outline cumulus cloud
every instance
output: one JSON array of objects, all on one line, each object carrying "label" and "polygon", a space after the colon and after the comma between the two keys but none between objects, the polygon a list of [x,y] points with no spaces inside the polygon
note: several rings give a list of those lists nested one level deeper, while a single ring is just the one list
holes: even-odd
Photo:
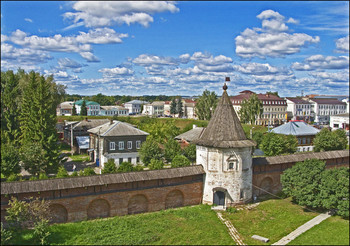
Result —
[{"label": "cumulus cloud", "polygon": [[133,75],[134,71],[130,69],[125,67],[117,67],[113,68],[104,68],[99,70],[99,72],[103,73],[103,77],[117,77],[121,75],[125,76],[126,75]]},{"label": "cumulus cloud", "polygon": [[166,57],[153,55],[143,54],[142,54],[137,57],[138,58],[133,59],[133,63],[138,65],[148,67],[148,66],[157,65],[177,65],[178,63],[178,62],[175,58],[171,57]]},{"label": "cumulus cloud", "polygon": [[174,13],[179,11],[174,2],[162,1],[109,1],[105,2],[85,1],[79,1],[74,3],[72,7],[77,12],[68,12],[64,14],[64,18],[72,20],[75,23],[82,23],[88,27],[97,27],[110,26],[116,24],[126,24],[128,25],[138,23],[146,27],[153,21],[153,17],[151,15],[155,13],[166,12]]},{"label": "cumulus cloud", "polygon": [[1,43],[1,61],[7,61],[1,64],[3,64],[7,66],[18,66],[16,67],[22,66],[20,67],[27,66],[34,66],[38,64],[47,62],[49,60],[53,59],[48,52],[44,52],[27,48],[17,48],[9,44],[5,43]]},{"label": "cumulus cloud", "polygon": [[309,57],[305,59],[303,63],[296,62],[292,64],[292,68],[299,71],[309,71],[319,69],[345,69],[349,67],[349,57],[345,56],[336,57],[334,56],[325,56],[318,54],[320,55],[314,55]]},{"label": "cumulus cloud", "polygon": [[75,73],[81,73],[83,65],[72,59],[68,58],[59,58],[58,61],[58,69],[62,70],[73,69],[71,70]]},{"label": "cumulus cloud", "polygon": [[98,44],[121,43],[122,39],[129,36],[126,34],[120,34],[116,33],[113,29],[107,28],[98,28],[91,31],[90,29],[88,33],[82,32],[76,36],[63,36],[60,34],[55,35],[51,37],[40,37],[36,35],[29,36],[24,32],[18,29],[14,32],[8,37],[4,35],[5,40],[9,41],[15,44],[30,48],[36,50],[58,52],[73,52],[78,53],[85,59],[89,62],[97,62],[100,60],[92,54],[92,49],[91,44]]},{"label": "cumulus cloud", "polygon": [[336,51],[340,53],[349,53],[349,34],[348,36],[341,38],[336,41],[336,46],[337,50]]},{"label": "cumulus cloud", "polygon": [[89,30],[89,33],[81,32],[80,31],[80,35],[76,36],[76,41],[80,43],[101,44],[117,43],[121,43],[122,42],[122,38],[124,38],[128,37],[128,34],[120,34],[116,33],[113,29],[107,28],[97,28],[93,30]]},{"label": "cumulus cloud", "polygon": [[236,44],[236,54],[244,58],[261,57],[259,58],[274,57],[282,57],[300,52],[301,48],[313,43],[318,43],[320,40],[318,36],[313,37],[303,33],[292,33],[294,34],[287,33],[288,29],[287,23],[297,23],[297,21],[291,18],[285,21],[285,17],[278,13],[272,10],[266,10],[257,16],[257,17],[262,20],[262,28],[245,29],[240,35],[235,38]]},{"label": "cumulus cloud", "polygon": [[348,83],[349,81],[349,70],[345,70],[347,71],[335,72],[337,73],[321,72],[310,72],[310,75],[317,79],[322,80],[323,83],[340,83],[338,82],[345,83],[343,82]]},{"label": "cumulus cloud", "polygon": [[261,64],[263,63],[243,63],[245,64],[238,65],[234,65],[235,72],[236,71],[244,74],[255,75],[262,75],[281,74],[289,74],[293,73],[289,69],[285,67],[281,67],[271,66],[271,65],[267,63]]}]

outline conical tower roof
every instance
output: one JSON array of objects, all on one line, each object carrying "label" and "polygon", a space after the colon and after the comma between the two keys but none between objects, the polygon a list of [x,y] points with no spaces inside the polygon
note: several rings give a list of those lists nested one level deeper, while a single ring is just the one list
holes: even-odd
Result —
[{"label": "conical tower roof", "polygon": [[225,82],[224,88],[223,86],[224,91],[220,100],[208,125],[201,135],[198,140],[193,142],[197,145],[211,147],[225,148],[240,147],[248,147],[257,145],[254,141],[247,139],[244,132],[240,122],[236,114],[231,101],[230,100],[227,93],[227,87]]}]

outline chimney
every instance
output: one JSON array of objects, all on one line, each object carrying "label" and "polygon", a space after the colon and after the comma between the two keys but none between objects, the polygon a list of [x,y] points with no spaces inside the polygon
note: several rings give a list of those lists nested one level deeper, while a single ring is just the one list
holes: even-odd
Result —
[{"label": "chimney", "polygon": [[85,117],[85,121],[88,121],[88,117]]},{"label": "chimney", "polygon": [[110,125],[113,124],[113,119],[110,119]]},{"label": "chimney", "polygon": [[193,124],[193,129],[197,128],[197,125]]}]

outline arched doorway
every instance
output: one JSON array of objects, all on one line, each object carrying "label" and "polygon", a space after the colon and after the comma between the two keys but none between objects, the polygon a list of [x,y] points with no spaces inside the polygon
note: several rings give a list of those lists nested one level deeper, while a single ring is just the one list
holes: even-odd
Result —
[{"label": "arched doorway", "polygon": [[172,190],[174,191],[169,192],[166,198],[165,205],[165,207],[166,209],[171,208],[182,207],[184,203],[184,197],[181,191],[177,190]]},{"label": "arched doorway", "polygon": [[214,194],[213,202],[215,205],[224,206],[225,204],[225,193],[222,191],[215,191]]},{"label": "arched doorway", "polygon": [[132,214],[143,213],[148,211],[148,202],[147,198],[143,195],[136,195],[132,197],[131,197],[128,204],[128,214]]},{"label": "arched doorway", "polygon": [[110,211],[110,206],[108,202],[104,199],[96,199],[90,203],[87,212],[88,218],[91,219],[100,218],[109,217]]},{"label": "arched doorway", "polygon": [[67,222],[68,218],[68,214],[67,210],[63,205],[59,204],[51,204],[49,207],[49,209],[51,217],[50,222],[53,223],[63,223]]}]

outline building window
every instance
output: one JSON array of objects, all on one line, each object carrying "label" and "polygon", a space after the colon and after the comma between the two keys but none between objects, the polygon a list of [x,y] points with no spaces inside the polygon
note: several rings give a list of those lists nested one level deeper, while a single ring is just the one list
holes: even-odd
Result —
[{"label": "building window", "polygon": [[119,143],[119,150],[124,150],[124,143],[125,142],[121,141]]},{"label": "building window", "polygon": [[123,158],[119,158],[119,163],[120,165],[123,161]]},{"label": "building window", "polygon": [[136,159],[137,164],[138,163],[140,162],[140,158],[138,156]]},{"label": "building window", "polygon": [[230,162],[229,165],[229,169],[232,170],[234,169],[234,162]]},{"label": "building window", "polygon": [[139,149],[140,149],[141,145],[141,141],[139,140],[137,141],[136,142],[136,148]]},{"label": "building window", "polygon": [[127,143],[127,147],[128,149],[132,149],[132,141],[128,141]]},{"label": "building window", "polygon": [[128,158],[128,162],[132,163],[130,162],[132,162],[132,158]]},{"label": "building window", "polygon": [[115,150],[115,142],[110,142],[110,150]]}]

